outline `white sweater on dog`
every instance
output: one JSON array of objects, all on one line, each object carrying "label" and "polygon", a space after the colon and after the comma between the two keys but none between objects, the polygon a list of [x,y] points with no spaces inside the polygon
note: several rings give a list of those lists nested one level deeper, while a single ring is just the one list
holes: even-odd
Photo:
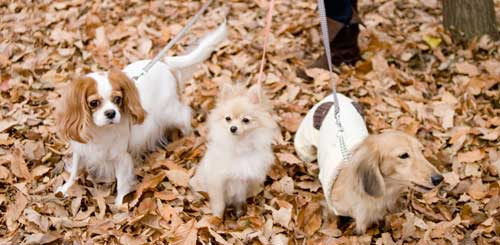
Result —
[{"label": "white sweater on dog", "polygon": [[[311,162],[318,158],[319,170],[319,179],[322,185],[324,193],[328,206],[335,214],[340,215],[331,204],[330,196],[333,185],[338,174],[342,166],[343,160],[337,136],[338,127],[337,127],[334,116],[333,95],[329,95],[313,107],[307,114],[301,123],[295,136],[294,144],[299,157],[304,161]],[[343,137],[347,148],[350,151],[369,135],[362,115],[354,105],[352,100],[342,94],[337,93],[340,109],[339,117],[341,121],[344,131]]]}]

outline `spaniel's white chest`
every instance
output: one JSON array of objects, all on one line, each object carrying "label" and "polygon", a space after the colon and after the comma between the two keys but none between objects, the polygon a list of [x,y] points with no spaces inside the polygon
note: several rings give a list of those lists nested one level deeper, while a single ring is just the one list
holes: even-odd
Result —
[{"label": "spaniel's white chest", "polygon": [[112,125],[98,129],[90,142],[83,144],[76,142],[72,142],[72,149],[77,153],[79,153],[81,160],[90,165],[99,164],[104,164],[116,160],[123,154],[127,154],[128,145],[130,134],[128,123],[129,124],[127,120],[123,120],[120,124]]}]

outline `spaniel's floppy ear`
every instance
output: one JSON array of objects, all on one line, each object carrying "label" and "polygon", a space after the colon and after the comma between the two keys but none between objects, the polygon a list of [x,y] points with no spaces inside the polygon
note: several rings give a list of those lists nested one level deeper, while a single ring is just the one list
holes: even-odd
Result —
[{"label": "spaniel's floppy ear", "polygon": [[380,170],[380,166],[382,158],[377,146],[372,138],[370,138],[374,136],[370,136],[364,140],[358,148],[354,150],[351,160],[352,160],[352,163],[356,170],[356,176],[359,180],[359,182],[362,186],[364,191],[368,194],[375,197],[379,197],[384,194],[385,186],[384,180]]},{"label": "spaniel's floppy ear", "polygon": [[76,141],[82,143],[87,143],[90,138],[88,134],[88,128],[92,122],[90,109],[87,105],[87,95],[90,93],[97,93],[96,83],[92,78],[86,77],[79,77],[74,79],[74,81],[67,85],[56,111],[56,123],[61,134],[64,138]]},{"label": "spaniel's floppy ear", "polygon": [[137,88],[132,80],[128,78],[126,74],[121,71],[117,69],[113,69],[109,71],[109,80],[112,86],[116,86],[122,91],[123,95],[124,108],[125,112],[131,116],[133,124],[142,124],[146,116],[146,112],[142,106],[140,101],[140,97]]}]

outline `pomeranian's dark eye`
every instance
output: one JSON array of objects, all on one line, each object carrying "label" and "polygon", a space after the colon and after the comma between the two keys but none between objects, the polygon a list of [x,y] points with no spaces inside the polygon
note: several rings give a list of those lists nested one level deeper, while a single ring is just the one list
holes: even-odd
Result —
[{"label": "pomeranian's dark eye", "polygon": [[121,105],[122,101],[122,97],[118,96],[116,96],[113,98],[113,102],[118,105]]},{"label": "pomeranian's dark eye", "polygon": [[229,122],[231,121],[231,118],[228,116],[226,116],[225,119],[228,123]]},{"label": "pomeranian's dark eye", "polygon": [[99,106],[100,103],[99,100],[93,100],[89,102],[89,106],[93,109]]},{"label": "pomeranian's dark eye", "polygon": [[405,159],[409,158],[409,154],[408,153],[404,153],[400,155],[399,156],[400,159]]},{"label": "pomeranian's dark eye", "polygon": [[242,122],[246,124],[250,122],[251,121],[247,118],[243,118],[242,121]]}]

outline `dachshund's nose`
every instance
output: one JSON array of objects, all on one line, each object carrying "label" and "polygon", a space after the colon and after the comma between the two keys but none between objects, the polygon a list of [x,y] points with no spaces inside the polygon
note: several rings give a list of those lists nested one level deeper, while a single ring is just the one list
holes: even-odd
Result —
[{"label": "dachshund's nose", "polygon": [[441,174],[436,174],[431,177],[431,182],[432,180],[433,185],[437,186],[438,185],[442,182],[444,178],[443,177]]},{"label": "dachshund's nose", "polygon": [[112,110],[107,110],[104,112],[105,116],[109,119],[113,119],[114,118],[116,114],[115,110],[111,109]]},{"label": "dachshund's nose", "polygon": [[238,128],[235,126],[231,126],[230,128],[230,132],[233,133],[235,133],[236,132]]}]

